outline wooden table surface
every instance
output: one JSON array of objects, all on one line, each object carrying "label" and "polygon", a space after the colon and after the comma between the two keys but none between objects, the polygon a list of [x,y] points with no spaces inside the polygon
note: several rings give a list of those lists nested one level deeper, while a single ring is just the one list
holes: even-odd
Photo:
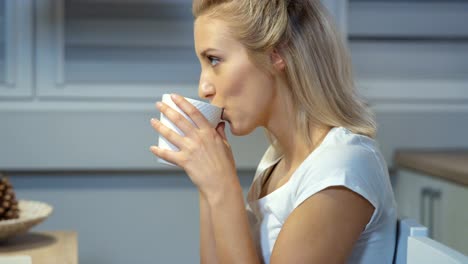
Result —
[{"label": "wooden table surface", "polygon": [[410,169],[438,177],[463,185],[468,186],[468,149],[462,150],[400,150],[395,153],[395,164],[399,167]]},{"label": "wooden table surface", "polygon": [[52,231],[50,232],[31,232],[0,242],[0,256],[26,255],[31,256],[33,264],[78,264],[78,257],[77,234],[73,231]]}]

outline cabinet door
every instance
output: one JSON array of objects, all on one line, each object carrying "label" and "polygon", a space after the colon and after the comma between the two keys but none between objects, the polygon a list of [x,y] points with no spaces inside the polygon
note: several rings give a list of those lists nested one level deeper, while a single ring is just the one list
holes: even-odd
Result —
[{"label": "cabinet door", "polygon": [[442,198],[447,200],[447,210],[446,208],[447,217],[444,228],[444,244],[445,244],[461,252],[466,255],[468,255],[468,206],[467,207],[468,199],[468,187],[455,184],[447,183],[445,195],[446,196]]},{"label": "cabinet door", "polygon": [[[422,109],[434,110],[435,101],[446,104],[440,108],[445,110],[453,106],[453,102],[468,99],[467,87],[468,49],[466,42],[468,31],[466,24],[468,1],[421,0],[415,1],[384,1],[356,0],[349,2],[348,34],[357,86],[372,104],[383,104],[385,109],[402,111],[402,108],[414,109],[413,99],[420,107],[423,103],[428,105]],[[393,102],[401,105],[390,106]]]},{"label": "cabinet door", "polygon": [[33,63],[32,50],[32,22],[33,16],[32,7],[33,5],[32,0],[0,0],[0,98],[6,98],[27,97],[32,95],[32,81],[33,77],[32,72]]},{"label": "cabinet door", "polygon": [[[34,0],[34,8],[36,25],[35,40],[26,43],[35,43],[35,88],[32,100],[0,102],[0,110],[8,109],[0,112],[0,124],[9,124],[1,127],[0,148],[0,168],[10,171],[19,170],[138,170],[168,170],[177,169],[156,162],[156,157],[147,149],[158,141],[158,135],[150,125],[150,117],[160,117],[154,105],[163,92],[177,92],[190,97],[196,97],[200,70],[193,46],[193,20],[190,0]],[[256,166],[267,145],[263,131],[259,129],[249,137],[230,137],[238,168],[251,170]],[[16,4],[30,2],[25,0],[10,0]],[[28,18],[18,17],[23,23]]]},{"label": "cabinet door", "polygon": [[193,38],[193,19],[191,11],[191,1],[172,1],[150,0],[131,1],[125,0],[106,1],[72,0],[39,0],[37,7],[37,56],[39,97],[66,98],[80,99],[85,98],[123,99],[127,100],[144,99],[154,101],[164,93],[177,92],[190,97],[196,97],[200,68],[194,51]]},{"label": "cabinet door", "polygon": [[[163,93],[176,92],[189,96],[196,97],[200,70],[198,60],[194,52],[193,37],[193,20],[190,0],[171,1],[167,0],[141,0],[137,1],[119,0],[112,1],[100,0],[96,1],[82,0],[37,0],[37,74],[38,96],[44,98],[94,98],[117,99],[157,99]],[[345,35],[346,10],[347,1],[339,0],[323,0],[338,22]]]},{"label": "cabinet door", "polygon": [[411,218],[416,220],[421,223],[420,210],[419,205],[420,198],[420,194],[422,187],[422,182],[423,178],[413,177],[406,171],[402,170],[398,170],[398,171],[395,175],[394,185],[395,199],[397,203],[398,218]]},{"label": "cabinet door", "polygon": [[348,9],[348,0],[322,0],[321,2],[325,5],[330,13],[334,18],[336,25],[338,28],[342,33],[345,38],[343,39],[347,39],[347,31]]},{"label": "cabinet door", "polygon": [[428,227],[430,237],[443,243],[445,234],[443,233],[445,222],[448,216],[447,211],[448,206],[446,196],[446,184],[442,181],[429,176],[405,170],[399,170],[396,176],[395,185],[395,198],[397,202],[399,218],[411,218]]},{"label": "cabinet door", "polygon": [[395,193],[398,209],[399,218],[409,217],[416,220],[430,229],[429,235],[434,239],[465,254],[468,254],[468,210],[466,210],[466,204],[468,201],[468,188],[443,180],[426,175],[406,170],[399,170],[394,181]]}]

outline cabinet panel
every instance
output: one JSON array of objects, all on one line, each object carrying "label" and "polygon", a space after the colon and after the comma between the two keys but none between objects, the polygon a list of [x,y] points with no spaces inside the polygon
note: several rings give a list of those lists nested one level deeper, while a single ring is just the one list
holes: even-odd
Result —
[{"label": "cabinet panel", "polygon": [[6,33],[5,4],[5,0],[0,0],[0,83],[3,84],[5,83],[5,69],[6,53],[5,51],[6,43],[5,31]]},{"label": "cabinet panel", "polygon": [[[199,63],[194,51],[193,36],[193,19],[191,11],[191,1],[163,1],[157,0],[135,1],[44,0],[39,0],[37,6],[37,50],[38,96],[42,98],[94,98],[117,99],[156,99],[163,93],[176,92],[189,96],[196,97],[200,70]],[[334,16],[345,34],[347,0],[324,0],[325,4]]]},{"label": "cabinet panel", "polygon": [[33,5],[32,0],[24,0],[20,1],[10,0],[0,0],[0,98],[15,98],[28,97],[32,96],[33,65],[32,48],[33,44],[32,31],[32,23]]},{"label": "cabinet panel", "polygon": [[366,97],[372,100],[387,100],[391,99],[404,101],[411,100],[468,100],[468,42],[437,42],[403,41],[398,40],[394,41],[352,40],[349,43],[352,56],[354,69],[358,85]]},{"label": "cabinet panel", "polygon": [[398,171],[394,176],[396,178],[394,181],[394,187],[395,197],[397,204],[398,218],[411,218],[421,222],[419,210],[420,191],[423,185],[414,177],[405,177],[406,175],[402,171]]},{"label": "cabinet panel", "polygon": [[446,221],[446,226],[444,240],[446,244],[455,249],[467,255],[468,255],[468,212],[467,208],[468,198],[468,188],[460,185],[454,184],[448,184],[447,189],[448,190],[445,195],[448,202],[447,205],[447,214],[453,217],[448,217]]},{"label": "cabinet panel", "polygon": [[468,11],[468,4],[466,1],[450,0],[404,0],[394,1],[388,0],[384,1],[366,0],[350,0],[349,7],[349,14],[350,18],[348,27],[350,38],[357,38],[365,37],[376,38],[425,38],[429,39],[440,38],[447,38],[451,39],[464,38],[468,37],[468,27],[466,27],[466,15]]},{"label": "cabinet panel", "polygon": [[196,97],[200,68],[194,51],[193,38],[193,20],[191,12],[191,1],[148,1],[126,2],[71,0],[41,0],[37,8],[38,50],[42,50],[37,56],[39,96],[53,98],[96,98],[155,99],[168,92],[176,92],[189,96]]},{"label": "cabinet panel", "polygon": [[429,235],[434,239],[463,253],[468,254],[468,219],[468,214],[466,209],[466,203],[468,200],[468,188],[458,185],[423,174],[411,171],[400,169],[395,177],[397,177],[394,183],[395,197],[397,202],[399,218],[411,217],[430,229]]},{"label": "cabinet panel", "polygon": [[468,99],[467,71],[468,67],[468,28],[465,21],[468,8],[467,1],[447,0],[403,0],[399,1],[379,0],[350,0],[348,16],[348,35],[357,85],[365,97],[373,104],[379,105],[391,103],[397,108],[409,102],[420,105],[425,104],[431,107],[436,102],[446,107],[462,101],[465,106]]},{"label": "cabinet panel", "polygon": [[347,30],[348,30],[347,24],[348,22],[348,0],[322,0],[321,2],[323,3],[333,17],[334,17],[335,23],[338,28],[342,33],[345,38],[345,40],[348,34]]},{"label": "cabinet panel", "polygon": [[[447,218],[452,216],[447,215],[447,199],[445,198],[446,188],[445,183],[436,179],[413,172],[405,170],[399,170],[396,176],[397,178],[395,182],[395,193],[398,209],[399,218],[404,218],[409,217],[428,227],[430,237],[443,243],[444,238],[443,227]],[[435,192],[440,193],[439,197],[434,196]]]}]

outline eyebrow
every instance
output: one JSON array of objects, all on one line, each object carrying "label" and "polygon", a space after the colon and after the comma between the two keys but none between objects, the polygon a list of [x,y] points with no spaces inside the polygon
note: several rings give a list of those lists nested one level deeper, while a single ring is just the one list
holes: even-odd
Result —
[{"label": "eyebrow", "polygon": [[200,57],[204,57],[207,55],[205,54],[211,51],[216,51],[218,50],[211,48],[209,48],[205,50],[200,53]]}]

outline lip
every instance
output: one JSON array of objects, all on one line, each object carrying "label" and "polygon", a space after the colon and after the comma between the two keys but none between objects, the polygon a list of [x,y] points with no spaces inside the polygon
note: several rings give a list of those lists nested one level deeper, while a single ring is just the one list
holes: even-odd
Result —
[{"label": "lip", "polygon": [[221,119],[222,120],[228,122],[229,124],[231,123],[228,116],[227,117],[225,108],[222,108],[223,112],[222,110]]}]

